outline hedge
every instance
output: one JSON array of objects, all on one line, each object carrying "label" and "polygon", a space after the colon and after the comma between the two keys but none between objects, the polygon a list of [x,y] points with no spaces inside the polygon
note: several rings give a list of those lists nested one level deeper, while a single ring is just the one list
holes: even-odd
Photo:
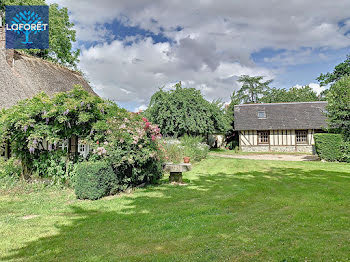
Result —
[{"label": "hedge", "polygon": [[350,142],[344,142],[343,145],[343,161],[346,162],[350,163]]},{"label": "hedge", "polygon": [[82,199],[86,199],[95,200],[108,195],[112,194],[116,189],[118,184],[117,177],[113,171],[112,167],[106,162],[101,161],[99,162],[84,162],[77,164],[74,172],[75,174],[75,191],[77,198]]},{"label": "hedge", "polygon": [[316,152],[320,158],[320,159],[328,161],[342,161],[343,157],[343,139],[341,134],[335,134],[322,133],[314,135]]}]

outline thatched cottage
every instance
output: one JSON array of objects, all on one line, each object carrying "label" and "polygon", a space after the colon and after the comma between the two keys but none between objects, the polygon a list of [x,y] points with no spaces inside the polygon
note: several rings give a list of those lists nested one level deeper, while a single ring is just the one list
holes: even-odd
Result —
[{"label": "thatched cottage", "polygon": [[313,135],[317,132],[321,132],[326,126],[326,117],[324,113],[327,102],[294,102],[292,103],[277,103],[255,104],[248,104],[238,105],[234,107],[235,125],[235,129],[239,135],[239,145],[241,150],[245,152],[266,152],[270,151],[283,152],[301,152],[314,153],[314,139]]},{"label": "thatched cottage", "polygon": [[[12,106],[22,99],[30,98],[36,94],[43,91],[49,95],[52,95],[58,92],[64,92],[73,89],[74,85],[80,85],[89,92],[96,95],[88,83],[82,76],[81,74],[59,65],[31,56],[22,54],[10,49],[5,49],[5,31],[3,27],[0,27],[0,108],[7,108]],[[78,145],[78,138],[71,138],[68,142],[69,148],[73,153],[78,151],[84,155],[88,149],[83,145]],[[8,154],[8,150],[5,150],[5,154]]]}]

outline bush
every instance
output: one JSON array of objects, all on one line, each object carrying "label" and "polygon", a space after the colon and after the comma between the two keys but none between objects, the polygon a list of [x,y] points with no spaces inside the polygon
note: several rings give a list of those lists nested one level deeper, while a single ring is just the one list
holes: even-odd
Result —
[{"label": "bush", "polygon": [[343,161],[346,162],[350,163],[350,142],[344,142],[342,146],[343,154]]},{"label": "bush", "polygon": [[22,168],[19,161],[13,157],[7,160],[7,161],[3,158],[0,157],[0,178],[7,177],[13,177],[17,178],[20,177]]},{"label": "bush", "polygon": [[197,136],[191,136],[185,135],[180,139],[182,147],[183,145],[184,147],[184,154],[185,156],[189,156],[193,161],[193,162],[197,162],[207,157],[207,155],[209,151],[209,147],[207,144],[203,143],[203,137]]},{"label": "bush", "polygon": [[95,143],[89,146],[94,149],[88,160],[103,160],[109,163],[112,167],[118,179],[118,190],[123,190],[129,187],[133,187],[145,183],[151,183],[159,179],[163,174],[162,170],[163,156],[158,141],[161,137],[158,126],[151,124],[146,118],[142,118],[139,114],[129,114],[125,115],[117,114],[103,123],[99,122],[95,126],[96,134],[94,135]]},{"label": "bush", "polygon": [[190,157],[192,162],[197,162],[207,157],[209,150],[209,146],[203,142],[203,137],[197,136],[190,136],[186,135],[182,137],[181,136],[180,140],[174,139],[163,139],[165,153],[167,161],[174,163],[178,163],[183,162],[183,157],[186,156]]},{"label": "bush", "polygon": [[82,199],[86,199],[95,200],[108,195],[115,193],[117,187],[118,181],[116,176],[111,166],[106,162],[99,161],[101,162],[86,162],[78,163],[74,171],[75,175],[75,191],[77,198]]},{"label": "bush", "polygon": [[41,153],[39,157],[33,161],[33,169],[35,170],[35,174],[40,178],[49,178],[53,184],[61,185],[70,183],[70,174],[74,166],[74,163],[68,159],[66,153],[61,150],[56,150],[58,151],[53,151],[49,152],[45,151]]},{"label": "bush", "polygon": [[343,142],[342,135],[338,134],[330,134],[326,133],[324,134],[316,134],[314,135],[316,151],[319,157],[324,160],[329,161],[342,161],[343,157]]}]

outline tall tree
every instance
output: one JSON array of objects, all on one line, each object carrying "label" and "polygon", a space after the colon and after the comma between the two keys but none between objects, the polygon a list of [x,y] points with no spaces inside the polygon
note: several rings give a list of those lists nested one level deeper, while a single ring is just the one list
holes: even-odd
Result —
[{"label": "tall tree", "polygon": [[291,102],[309,102],[321,100],[325,99],[320,96],[318,96],[316,92],[312,90],[313,89],[308,86],[304,86],[300,88],[294,87],[293,87],[288,90],[284,88],[281,89],[273,88],[267,90],[264,95],[260,100],[265,103]]},{"label": "tall tree", "polygon": [[329,120],[330,128],[337,132],[342,133],[347,141],[350,141],[350,76],[345,76],[339,80],[331,86],[327,96],[328,103],[327,108],[327,115]]},{"label": "tall tree", "polygon": [[[73,44],[76,40],[76,31],[72,29],[74,24],[70,22],[68,13],[68,9],[63,7],[61,8],[56,4],[51,4],[49,7],[49,49],[45,50],[33,49],[27,50],[24,52],[38,56],[42,58],[56,62],[61,64],[65,66],[74,67],[74,69],[79,61],[78,58],[80,53],[79,49],[73,51]],[[5,0],[0,2],[0,12],[5,10],[5,5],[47,5],[45,0]]]},{"label": "tall tree", "polygon": [[345,61],[335,66],[335,67],[332,73],[329,72],[325,74],[320,73],[322,74],[315,80],[318,80],[321,86],[326,86],[324,85],[332,84],[336,82],[342,78],[344,76],[350,75],[350,55],[347,55],[347,57]]},{"label": "tall tree", "polygon": [[238,92],[238,94],[241,98],[243,103],[258,103],[264,92],[270,87],[268,86],[273,80],[262,81],[264,77],[260,76],[252,77],[248,75],[242,75],[238,80],[238,82],[243,83],[242,87]]},{"label": "tall tree", "polygon": [[194,135],[203,135],[211,132],[218,131],[224,132],[229,128],[227,123],[226,117],[222,109],[221,103],[217,101],[211,103],[204,99],[200,91],[193,88],[183,88],[180,83],[176,84],[174,90],[166,91],[162,89],[153,94],[148,108],[145,113],[145,116],[152,122],[159,125],[160,128],[163,135],[176,136],[181,136],[185,134]]}]

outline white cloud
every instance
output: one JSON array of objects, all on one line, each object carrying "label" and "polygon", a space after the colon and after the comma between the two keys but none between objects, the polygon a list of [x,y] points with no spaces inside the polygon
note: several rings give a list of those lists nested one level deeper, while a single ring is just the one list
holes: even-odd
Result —
[{"label": "white cloud", "polygon": [[149,107],[147,105],[143,104],[140,106],[135,108],[134,112],[137,112],[144,111]]},{"label": "white cloud", "polygon": [[[80,66],[87,76],[94,84],[98,93],[102,96],[120,102],[135,101],[143,104],[147,104],[151,95],[161,87],[171,88],[177,81],[182,81],[183,85],[189,87],[195,87],[201,90],[204,95],[209,99],[215,99],[220,98],[227,102],[233,90],[238,88],[237,79],[241,74],[258,75],[264,75],[269,78],[273,78],[273,72],[262,68],[242,66],[238,63],[232,63],[220,61],[215,64],[211,62],[204,57],[196,54],[190,54],[191,50],[183,50],[179,53],[168,43],[162,43],[154,44],[150,37],[126,47],[122,41],[115,40],[109,44],[106,43],[82,50]],[[185,59],[186,56],[192,59]],[[197,46],[198,49],[202,48]]]},{"label": "white cloud", "polygon": [[[100,44],[82,50],[80,67],[87,75],[99,94],[117,101],[125,102],[132,101],[140,105],[147,104],[152,93],[162,86],[168,87],[180,80],[187,86],[197,87],[210,99],[221,98],[227,101],[233,90],[238,88],[237,77],[242,74],[263,75],[269,78],[273,78],[288,66],[327,60],[327,55],[322,51],[350,47],[350,36],[345,34],[350,28],[349,12],[350,4],[348,0],[329,1],[325,0],[317,0],[304,1],[300,0],[284,1],[266,0],[224,1],[204,0],[206,1],[190,0],[180,2],[176,0],[163,1],[159,0],[103,0],[99,1],[87,0],[56,0],[60,5],[67,6],[76,25],[78,40],[98,42]],[[124,40],[113,40],[113,33],[105,28],[105,23],[111,23],[115,18],[126,25],[139,27],[157,34],[161,32],[174,41],[170,43],[154,43],[151,38],[129,37]],[[251,54],[264,48],[284,50],[281,54],[265,58],[265,62],[275,63],[279,71],[258,67],[251,58]],[[319,92],[323,90],[318,84],[310,83],[310,87]],[[340,20],[345,20],[341,28],[338,24]],[[130,41],[132,45],[126,45],[126,41]],[[179,26],[183,30],[174,30]]]},{"label": "white cloud", "polygon": [[[319,95],[322,91],[326,90],[326,88],[316,83],[309,83],[308,86],[315,92]],[[299,88],[302,88],[303,86],[298,84],[293,87]]]},{"label": "white cloud", "polygon": [[314,91],[319,95],[322,91],[326,90],[326,88],[322,86],[318,85],[320,84],[315,83],[311,83],[310,82],[309,87],[313,89],[313,91]]}]

